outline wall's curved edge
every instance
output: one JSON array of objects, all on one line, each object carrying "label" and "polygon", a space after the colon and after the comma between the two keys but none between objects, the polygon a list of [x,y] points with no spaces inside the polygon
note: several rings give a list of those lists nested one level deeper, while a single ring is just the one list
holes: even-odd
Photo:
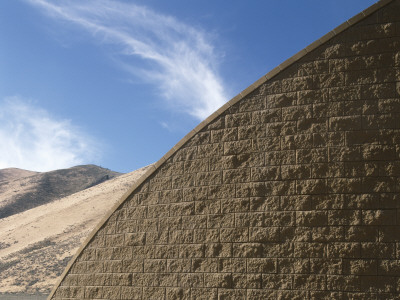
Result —
[{"label": "wall's curved edge", "polygon": [[90,234],[77,251],[66,267],[64,271],[60,276],[48,297],[47,300],[51,299],[74,263],[84,249],[88,245],[95,235],[117,209],[133,194],[135,190],[151,176],[157,169],[163,165],[165,161],[175,153],[196,134],[227,110],[232,106],[244,98],[264,83],[273,78],[306,55],[320,46],[324,44],[340,33],[362,20],[395,0],[380,0],[374,4],[337,27],[291,57],[279,65],[227,102],[198,125],[183,138],[162,157],[146,171],[116,203],[111,208],[104,216]]}]

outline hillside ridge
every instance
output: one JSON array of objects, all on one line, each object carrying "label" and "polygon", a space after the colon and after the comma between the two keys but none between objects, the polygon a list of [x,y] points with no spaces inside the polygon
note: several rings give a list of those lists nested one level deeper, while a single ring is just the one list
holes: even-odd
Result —
[{"label": "hillside ridge", "polygon": [[96,185],[122,174],[94,165],[81,165],[70,168],[40,173],[18,169],[6,169],[0,170],[0,178],[9,178],[4,180],[0,180],[0,219],[8,217],[14,214],[23,212],[27,210],[53,201],[59,198],[68,196],[75,193]]},{"label": "hillside ridge", "polygon": [[[93,229],[101,218],[119,199],[134,182],[145,173],[148,166],[126,174],[122,174],[92,165],[86,165],[23,177],[9,181],[0,182],[0,208],[5,203],[10,203],[6,196],[12,190],[14,196],[18,196],[20,192],[25,195],[31,190],[35,190],[37,195],[44,195],[45,191],[38,190],[42,187],[43,178],[47,178],[51,182],[61,180],[64,185],[68,186],[76,182],[77,178],[84,179],[83,174],[94,173],[98,172],[101,176],[86,178],[84,189],[64,197],[60,195],[58,199],[54,194],[51,200],[0,219],[0,293],[24,293],[33,294],[40,293],[45,294],[49,293],[57,278],[61,273],[82,242]],[[106,175],[115,177],[107,180]]]}]

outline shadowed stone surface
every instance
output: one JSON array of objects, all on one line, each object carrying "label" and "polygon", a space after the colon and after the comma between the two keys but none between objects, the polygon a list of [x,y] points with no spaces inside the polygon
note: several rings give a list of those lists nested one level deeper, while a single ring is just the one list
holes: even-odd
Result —
[{"label": "shadowed stone surface", "polygon": [[115,211],[79,254],[51,299],[326,299],[400,299],[400,32],[400,0],[393,0],[300,58],[216,117],[185,143],[148,177]]}]

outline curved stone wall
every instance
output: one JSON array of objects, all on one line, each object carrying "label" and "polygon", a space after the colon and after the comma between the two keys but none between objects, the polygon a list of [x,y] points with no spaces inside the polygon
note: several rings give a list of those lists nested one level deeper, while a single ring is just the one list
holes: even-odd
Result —
[{"label": "curved stone wall", "polygon": [[325,299],[398,299],[400,294],[400,34],[400,0],[380,2],[336,29],[279,67],[226,105],[169,152],[165,157],[120,204],[76,256],[49,299]]}]

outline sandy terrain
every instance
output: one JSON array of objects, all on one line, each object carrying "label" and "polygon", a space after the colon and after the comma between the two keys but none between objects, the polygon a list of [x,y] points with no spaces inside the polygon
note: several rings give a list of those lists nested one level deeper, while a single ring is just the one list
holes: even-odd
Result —
[{"label": "sandy terrain", "polygon": [[90,188],[47,204],[36,207],[0,220],[0,292],[5,293],[48,293],[68,262],[80,245],[102,217],[135,181],[145,172],[146,167],[133,172],[122,175]]}]

